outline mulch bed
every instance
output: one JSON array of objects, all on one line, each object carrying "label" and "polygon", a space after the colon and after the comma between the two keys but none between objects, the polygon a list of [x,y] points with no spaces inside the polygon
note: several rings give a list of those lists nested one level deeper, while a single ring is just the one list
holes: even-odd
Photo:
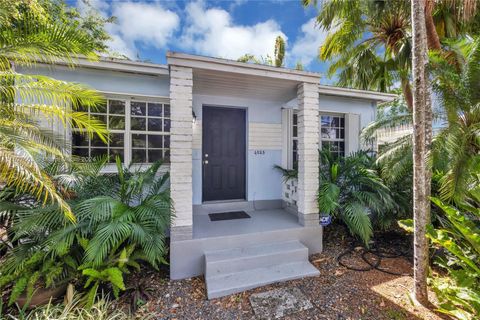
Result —
[{"label": "mulch bed", "polygon": [[[397,276],[374,270],[363,272],[353,271],[339,265],[336,258],[349,247],[351,240],[340,226],[334,226],[326,229],[324,243],[324,252],[310,257],[311,262],[320,270],[320,276],[270,285],[219,299],[207,300],[203,277],[198,277],[177,281],[168,280],[167,271],[159,272],[144,270],[139,274],[134,275],[129,279],[129,283],[142,287],[145,299],[138,302],[139,307],[132,315],[138,319],[237,319],[256,319],[249,301],[250,295],[278,288],[288,288],[295,287],[301,290],[313,305],[313,308],[289,315],[282,319],[396,319],[446,319],[431,310],[413,305],[409,293],[413,284],[412,276]],[[381,268],[396,273],[411,273],[411,258],[398,257],[382,259]],[[130,310],[132,304],[131,295],[126,295],[117,302],[120,308]],[[361,266],[361,259],[355,256],[359,252],[355,251],[344,261]]]}]

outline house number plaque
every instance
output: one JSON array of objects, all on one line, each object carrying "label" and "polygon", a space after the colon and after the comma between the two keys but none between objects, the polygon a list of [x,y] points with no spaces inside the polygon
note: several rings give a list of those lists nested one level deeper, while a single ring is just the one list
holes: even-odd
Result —
[{"label": "house number plaque", "polygon": [[257,155],[264,155],[265,154],[265,150],[254,150],[254,154]]}]

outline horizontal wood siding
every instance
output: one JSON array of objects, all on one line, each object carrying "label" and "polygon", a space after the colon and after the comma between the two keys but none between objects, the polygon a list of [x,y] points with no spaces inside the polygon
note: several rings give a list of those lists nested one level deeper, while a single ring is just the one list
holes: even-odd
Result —
[{"label": "horizontal wood siding", "polygon": [[253,149],[276,150],[282,150],[282,124],[259,123],[255,123],[251,122],[249,125],[249,145],[248,149],[253,150]]}]

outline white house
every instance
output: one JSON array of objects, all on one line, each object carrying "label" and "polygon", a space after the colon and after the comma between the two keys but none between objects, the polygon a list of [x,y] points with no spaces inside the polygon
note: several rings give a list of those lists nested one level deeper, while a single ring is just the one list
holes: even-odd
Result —
[{"label": "white house", "polygon": [[[394,95],[319,85],[321,74],[173,52],[168,52],[166,65],[103,58],[98,63],[80,59],[75,70],[61,64],[16,70],[25,73],[42,74],[63,80],[84,83],[103,93],[108,99],[108,107],[93,114],[105,121],[112,134],[112,141],[106,146],[95,139],[89,139],[67,129],[66,134],[72,138],[72,153],[88,157],[99,154],[120,155],[125,163],[147,163],[160,159],[168,161],[171,174],[170,186],[176,217],[171,228],[170,275],[173,280],[205,274],[209,299],[274,282],[318,274],[318,270],[308,262],[308,255],[322,251],[322,234],[316,202],[318,187],[318,148],[328,145],[341,156],[364,147],[359,140],[359,131],[375,118],[376,103],[393,100]],[[298,159],[298,181],[285,183],[275,165],[291,168]],[[235,212],[221,215],[220,218],[244,218],[215,221],[211,213]]]}]

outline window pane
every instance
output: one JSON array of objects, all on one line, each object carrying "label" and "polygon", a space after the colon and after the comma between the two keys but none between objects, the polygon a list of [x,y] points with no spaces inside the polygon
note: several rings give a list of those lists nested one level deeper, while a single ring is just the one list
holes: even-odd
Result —
[{"label": "window pane", "polygon": [[162,143],[163,137],[160,135],[149,135],[148,138],[148,147],[151,148],[162,148]]},{"label": "window pane", "polygon": [[80,104],[81,105],[78,105],[75,111],[82,112],[83,112],[87,113],[88,111],[88,106],[84,106]]},{"label": "window pane", "polygon": [[293,128],[293,137],[298,137],[298,128],[299,127],[295,126]]},{"label": "window pane", "polygon": [[72,145],[75,146],[88,146],[88,137],[84,134],[79,133],[81,132],[73,132],[72,135]]},{"label": "window pane", "polygon": [[339,127],[340,125],[339,117],[333,117],[332,120],[331,125],[335,127]]},{"label": "window pane", "polygon": [[131,129],[134,130],[138,130],[145,131],[146,129],[146,119],[144,118],[131,117]]},{"label": "window pane", "polygon": [[141,148],[145,148],[146,146],[146,135],[144,134],[132,134],[132,146],[134,147]]},{"label": "window pane", "polygon": [[132,152],[132,162],[137,163],[146,163],[146,150],[144,149],[133,149]]},{"label": "window pane", "polygon": [[110,153],[109,162],[116,162],[116,157],[119,156],[121,161],[123,162],[124,160],[124,150],[122,149],[110,149],[109,151]]},{"label": "window pane", "polygon": [[165,132],[170,132],[170,120],[166,119],[164,119],[164,123],[163,130]]},{"label": "window pane", "polygon": [[[148,131],[161,131],[162,129],[162,121],[161,119],[157,119],[153,118],[155,119],[148,119]],[[166,119],[165,121],[167,121]]]},{"label": "window pane", "polygon": [[321,130],[321,138],[324,139],[334,139],[336,138],[336,134],[335,129],[325,128],[322,127]]},{"label": "window pane", "polygon": [[123,149],[124,143],[124,134],[122,133],[111,133],[110,136],[110,147],[122,147]]},{"label": "window pane", "polygon": [[83,157],[87,157],[89,156],[88,152],[88,148],[73,148],[72,150],[72,154],[76,156]]},{"label": "window pane", "polygon": [[110,116],[109,119],[109,129],[114,129],[121,130],[125,129],[125,117],[121,116]]},{"label": "window pane", "polygon": [[90,107],[90,112],[93,113],[107,113],[107,107],[106,103],[101,103],[103,104],[100,104],[93,106]]},{"label": "window pane", "polygon": [[170,150],[164,150],[164,155],[163,160],[166,162],[170,162]]},{"label": "window pane", "polygon": [[321,116],[321,125],[322,127],[326,127],[330,126],[331,118],[330,116]]},{"label": "window pane", "polygon": [[163,147],[166,148],[170,148],[170,136],[163,136]]},{"label": "window pane", "polygon": [[91,157],[95,157],[103,155],[107,155],[108,153],[108,149],[104,148],[92,148],[90,153],[91,155]]},{"label": "window pane", "polygon": [[91,146],[96,147],[107,147],[107,144],[102,141],[96,134],[94,134],[91,141]]},{"label": "window pane", "polygon": [[170,117],[170,105],[166,104],[165,106],[164,104],[164,117]]},{"label": "window pane", "polygon": [[92,113],[91,118],[92,119],[99,120],[101,122],[106,125],[107,121],[107,116],[105,115],[93,115]]},{"label": "window pane", "polygon": [[162,104],[154,103],[149,103],[148,106],[148,115],[151,116],[162,116]]},{"label": "window pane", "polygon": [[163,157],[162,152],[163,154],[162,150],[149,150],[148,153],[148,162],[151,163],[160,160],[162,160]]},{"label": "window pane", "polygon": [[132,101],[131,104],[131,115],[142,116],[146,116],[146,103],[142,102],[136,102]]},{"label": "window pane", "polygon": [[125,113],[125,103],[124,101],[114,100],[109,100],[109,113],[111,114],[115,114],[124,115]]},{"label": "window pane", "polygon": [[293,114],[293,125],[297,125],[298,121],[298,114]]}]

